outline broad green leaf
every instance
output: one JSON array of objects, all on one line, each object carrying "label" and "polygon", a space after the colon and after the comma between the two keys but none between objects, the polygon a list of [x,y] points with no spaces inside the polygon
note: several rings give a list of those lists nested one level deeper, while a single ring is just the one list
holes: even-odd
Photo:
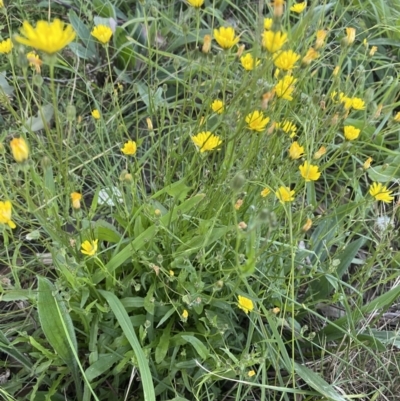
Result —
[{"label": "broad green leaf", "polygon": [[91,34],[89,29],[87,27],[73,10],[70,10],[68,16],[69,14],[69,19],[76,33],[80,40],[83,44],[83,46],[79,43],[74,42],[69,45],[72,50],[77,50],[82,54],[79,54],[80,57],[86,59],[94,58],[97,56],[96,47],[94,39]]},{"label": "broad green leaf", "polygon": [[117,243],[121,240],[121,236],[113,225],[104,220],[97,220],[95,223],[95,227],[97,231],[97,238],[102,241],[106,241],[112,243]]},{"label": "broad green leaf", "polygon": [[207,359],[208,355],[209,357],[209,352],[207,348],[204,343],[194,336],[190,335],[182,335],[182,337],[185,341],[193,346],[198,354],[202,359]]},{"label": "broad green leaf", "polygon": [[10,96],[12,95],[14,91],[14,87],[9,85],[6,76],[5,72],[1,72],[0,75],[0,93],[2,92],[6,95]]},{"label": "broad green leaf", "polygon": [[145,401],[155,401],[154,387],[148,361],[141,347],[136,334],[132,326],[128,315],[120,300],[113,294],[107,291],[99,290],[101,294],[107,301],[132,348],[135,354],[139,367],[139,371],[143,388]]},{"label": "broad green leaf", "polygon": [[29,118],[26,122],[26,126],[28,126],[31,131],[35,132],[45,128],[47,126],[48,126],[53,116],[54,112],[53,106],[51,104],[47,104],[47,105],[41,107],[39,111],[37,116]]},{"label": "broad green leaf", "polygon": [[113,366],[113,364],[119,361],[120,360],[120,356],[116,354],[106,354],[104,355],[100,355],[97,361],[93,363],[90,367],[86,369],[85,373],[87,378],[89,382],[91,382],[96,378],[104,373]]},{"label": "broad green leaf", "polygon": [[162,362],[166,356],[169,348],[170,334],[171,328],[174,322],[172,319],[167,326],[162,332],[160,339],[155,351],[155,360],[158,364]]},{"label": "broad green leaf", "polygon": [[136,57],[132,42],[128,38],[124,29],[118,26],[115,31],[113,36],[114,40],[114,45],[116,49],[117,58],[120,63],[124,69],[131,68],[135,66]]}]

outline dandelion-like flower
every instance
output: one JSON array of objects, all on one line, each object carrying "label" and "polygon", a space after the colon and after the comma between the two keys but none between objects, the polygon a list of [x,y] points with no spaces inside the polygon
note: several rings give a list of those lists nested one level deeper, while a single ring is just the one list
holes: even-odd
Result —
[{"label": "dandelion-like flower", "polygon": [[290,138],[293,138],[296,134],[297,130],[297,126],[295,124],[288,120],[284,120],[283,122],[277,123],[275,124],[276,128],[279,128],[286,133],[289,134]]},{"label": "dandelion-like flower", "polygon": [[129,140],[124,145],[122,149],[121,147],[121,152],[125,155],[132,156],[136,154],[137,149],[137,145],[135,141]]},{"label": "dandelion-like flower", "polygon": [[40,58],[35,52],[32,51],[28,53],[27,54],[26,56],[29,63],[29,66],[35,69],[35,71],[39,74],[41,71],[42,60]]},{"label": "dandelion-like flower", "polygon": [[257,58],[256,60],[252,55],[253,54],[248,53],[240,58],[240,61],[242,65],[245,70],[250,71],[254,69],[255,67],[259,65],[261,61]]},{"label": "dandelion-like flower", "polygon": [[293,100],[292,94],[295,88],[294,85],[297,81],[297,79],[296,79],[292,76],[286,75],[283,79],[279,80],[274,89],[275,89],[275,93],[277,97],[282,98],[289,101]]},{"label": "dandelion-like flower", "polygon": [[355,40],[355,36],[356,32],[355,28],[347,27],[346,30],[346,36],[344,39],[345,44],[347,45],[351,45]]},{"label": "dandelion-like flower", "polygon": [[316,34],[315,49],[317,50],[322,47],[324,46],[324,42],[328,32],[325,30],[318,30]]},{"label": "dandelion-like flower", "polygon": [[296,160],[300,158],[304,155],[304,147],[299,145],[300,144],[296,141],[292,143],[289,149],[289,156],[292,160]]},{"label": "dandelion-like flower", "polygon": [[392,191],[387,189],[387,187],[380,183],[375,182],[373,183],[372,183],[369,189],[369,191],[370,195],[374,197],[376,200],[385,202],[386,203],[391,203],[394,198],[395,197],[391,196]]},{"label": "dandelion-like flower", "polygon": [[355,127],[350,125],[346,125],[348,126],[344,126],[344,135],[347,140],[351,141],[357,139],[360,134],[361,131]]},{"label": "dandelion-like flower", "polygon": [[239,295],[238,298],[238,307],[242,310],[247,314],[253,310],[254,309],[254,305],[252,300],[246,297]]},{"label": "dandelion-like flower", "polygon": [[290,188],[283,186],[282,186],[278,188],[278,189],[275,193],[276,196],[281,203],[290,202],[294,200],[294,196],[295,192],[294,190],[290,190]]},{"label": "dandelion-like flower", "polygon": [[310,48],[302,59],[302,64],[307,65],[312,64],[310,63],[319,57],[319,53],[313,48]]},{"label": "dandelion-like flower", "polygon": [[217,99],[213,101],[211,105],[211,109],[216,113],[218,114],[222,114],[224,111],[224,102],[221,100]]},{"label": "dandelion-like flower", "polygon": [[82,194],[81,194],[77,192],[74,192],[70,194],[70,196],[72,201],[72,205],[74,209],[80,209],[81,205],[80,206],[80,202],[82,198]]},{"label": "dandelion-like flower", "polygon": [[20,163],[23,162],[28,159],[29,155],[29,148],[24,138],[15,138],[11,140],[10,145],[13,156],[15,160],[16,161]]},{"label": "dandelion-like flower", "polygon": [[204,1],[205,0],[187,0],[190,5],[195,8],[199,8],[203,5]]},{"label": "dandelion-like flower", "polygon": [[247,377],[252,377],[257,373],[253,370],[249,370],[251,371],[248,371],[247,375],[249,376]]},{"label": "dandelion-like flower", "polygon": [[87,240],[82,243],[81,248],[81,253],[89,256],[93,256],[96,254],[98,247],[98,239],[91,241]]},{"label": "dandelion-like flower", "polygon": [[92,110],[91,114],[93,118],[97,120],[101,118],[101,115],[98,109],[93,109],[95,110]]},{"label": "dandelion-like flower", "polygon": [[299,166],[299,169],[302,176],[305,180],[307,182],[314,181],[318,180],[321,174],[319,170],[318,166],[310,164],[306,161],[305,161],[303,165]]},{"label": "dandelion-like flower", "polygon": [[352,103],[351,107],[355,110],[364,110],[365,108],[365,103],[363,99],[356,97],[354,97],[351,99]]},{"label": "dandelion-like flower", "polygon": [[222,140],[217,136],[213,134],[209,131],[205,131],[199,133],[191,138],[194,143],[199,149],[201,153],[208,151],[211,151],[217,149],[222,142]]},{"label": "dandelion-like flower", "polygon": [[278,53],[274,58],[274,62],[275,66],[281,70],[287,71],[293,69],[296,63],[300,58],[300,55],[299,55],[291,50],[287,50],[289,51],[283,51]]},{"label": "dandelion-like flower", "polygon": [[239,37],[235,37],[235,31],[233,27],[221,27],[218,29],[214,29],[214,37],[218,44],[224,49],[229,49],[239,42],[240,38]]},{"label": "dandelion-like flower", "polygon": [[13,44],[10,38],[5,40],[4,40],[0,42],[0,54],[7,54],[11,53],[11,52],[13,48]]},{"label": "dandelion-like flower", "polygon": [[291,11],[299,14],[303,12],[306,8],[307,4],[307,2],[300,2],[302,3],[297,3],[290,7],[290,9]]},{"label": "dandelion-like flower", "polygon": [[181,316],[184,321],[186,321],[189,315],[188,311],[185,309],[184,309]]},{"label": "dandelion-like flower", "polygon": [[266,30],[270,30],[272,27],[273,23],[273,19],[271,18],[264,18],[264,29]]},{"label": "dandelion-like flower", "polygon": [[0,223],[3,224],[7,224],[10,228],[15,229],[16,225],[12,220],[12,205],[10,201],[6,201],[4,202],[0,202]]},{"label": "dandelion-like flower", "polygon": [[111,38],[113,33],[112,29],[108,26],[104,25],[97,25],[92,29],[91,34],[91,35],[104,45],[108,44]]},{"label": "dandelion-like flower", "polygon": [[267,197],[271,192],[271,190],[267,187],[265,188],[261,191],[261,196],[263,197]]},{"label": "dandelion-like flower", "polygon": [[279,31],[276,32],[268,30],[262,34],[262,45],[268,52],[273,53],[274,53],[280,50],[287,40],[287,34]]},{"label": "dandelion-like flower", "polygon": [[29,46],[42,51],[48,54],[52,54],[61,50],[75,39],[76,34],[71,25],[65,23],[58,19],[55,19],[52,23],[42,20],[38,21],[35,28],[28,22],[24,21],[23,25],[20,31],[22,36],[16,36],[14,40],[24,45]]},{"label": "dandelion-like flower", "polygon": [[264,117],[263,113],[259,111],[255,111],[250,113],[246,116],[245,120],[248,125],[248,129],[259,132],[263,131],[270,120],[270,118],[268,117]]},{"label": "dandelion-like flower", "polygon": [[314,154],[313,157],[315,160],[319,159],[324,155],[326,154],[327,150],[325,146],[321,146]]}]

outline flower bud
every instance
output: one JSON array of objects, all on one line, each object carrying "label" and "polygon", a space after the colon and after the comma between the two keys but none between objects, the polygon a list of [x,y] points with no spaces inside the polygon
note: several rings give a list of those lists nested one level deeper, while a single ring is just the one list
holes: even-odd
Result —
[{"label": "flower bud", "polygon": [[26,142],[23,138],[15,138],[11,140],[10,144],[13,156],[15,160],[16,161],[20,163],[28,159],[29,155],[29,150],[28,146]]},{"label": "flower bud", "polygon": [[241,173],[239,173],[235,175],[231,182],[231,188],[236,192],[240,191],[246,181],[245,176]]},{"label": "flower bud", "polygon": [[74,192],[70,194],[70,195],[72,202],[72,207],[77,210],[81,208],[80,202],[82,198],[82,196],[81,194],[77,192]]}]

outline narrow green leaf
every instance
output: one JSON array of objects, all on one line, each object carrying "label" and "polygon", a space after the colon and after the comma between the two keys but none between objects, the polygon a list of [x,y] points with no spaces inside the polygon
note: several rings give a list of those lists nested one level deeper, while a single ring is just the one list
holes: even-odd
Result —
[{"label": "narrow green leaf", "polygon": [[202,359],[206,359],[209,355],[208,349],[207,348],[199,339],[194,336],[188,335],[182,335],[182,337],[187,343],[191,344]]},{"label": "narrow green leaf", "polygon": [[167,354],[169,348],[170,334],[171,328],[174,322],[172,319],[167,326],[163,331],[158,344],[155,351],[155,360],[157,364],[161,363],[163,361]]},{"label": "narrow green leaf", "polygon": [[123,332],[131,345],[137,359],[143,387],[145,401],[155,401],[155,396],[154,387],[148,361],[141,347],[136,334],[131,324],[130,319],[120,300],[113,294],[107,291],[99,290],[101,294],[107,301],[117,320],[121,327]]}]

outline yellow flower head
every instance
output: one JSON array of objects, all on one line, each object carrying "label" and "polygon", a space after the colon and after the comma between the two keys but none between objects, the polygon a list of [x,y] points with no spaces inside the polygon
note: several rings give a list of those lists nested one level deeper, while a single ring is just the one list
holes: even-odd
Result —
[{"label": "yellow flower head", "polygon": [[370,157],[368,157],[364,163],[363,165],[363,169],[366,170],[370,168],[371,164],[371,162],[374,160]]},{"label": "yellow flower head", "polygon": [[203,5],[204,1],[205,0],[187,0],[190,5],[195,8],[199,8]]},{"label": "yellow flower head", "polygon": [[11,39],[7,39],[0,42],[0,54],[7,54],[11,53],[13,47],[13,43],[12,43]]},{"label": "yellow flower head", "polygon": [[109,43],[110,40],[113,33],[112,29],[108,26],[104,25],[97,25],[92,29],[91,34],[91,35],[104,45]]},{"label": "yellow flower head", "polygon": [[279,51],[287,40],[287,34],[279,31],[276,32],[268,30],[262,34],[262,44],[265,49],[269,52],[272,53]]},{"label": "yellow flower head", "polygon": [[263,113],[259,111],[255,111],[250,113],[246,116],[245,120],[248,125],[248,129],[259,132],[263,131],[270,120],[269,116],[264,118],[264,117]]},{"label": "yellow flower head", "polygon": [[42,61],[39,56],[34,52],[32,51],[28,53],[27,54],[26,56],[29,63],[29,66],[35,69],[38,74],[40,73],[41,69]]},{"label": "yellow flower head", "polygon": [[309,65],[313,61],[319,57],[319,54],[314,48],[310,48],[302,59],[302,63],[305,65]]},{"label": "yellow flower head", "polygon": [[261,196],[264,197],[268,196],[271,192],[271,190],[267,187],[265,188],[261,191]]},{"label": "yellow flower head", "polygon": [[287,50],[289,51],[283,51],[277,54],[274,58],[274,62],[275,66],[281,70],[287,71],[293,69],[296,63],[300,58],[300,55],[299,55],[291,50]]},{"label": "yellow flower head", "polygon": [[279,128],[286,133],[289,134],[290,138],[293,138],[296,134],[297,130],[297,126],[293,123],[288,120],[284,120],[284,121],[280,123],[276,123],[276,128]]},{"label": "yellow flower head", "polygon": [[282,98],[289,101],[293,100],[292,94],[294,90],[294,85],[297,81],[297,79],[296,79],[292,76],[286,75],[283,79],[279,80],[275,87],[275,93],[277,97]]},{"label": "yellow flower head", "polygon": [[184,321],[186,321],[189,315],[188,311],[185,309],[184,309],[181,316]]},{"label": "yellow flower head", "polygon": [[238,307],[244,311],[247,314],[253,310],[254,309],[254,305],[252,301],[252,300],[246,297],[239,295],[238,298]]},{"label": "yellow flower head", "polygon": [[12,152],[14,159],[18,162],[22,162],[28,159],[29,155],[29,148],[26,142],[23,138],[15,138],[11,140],[10,144]]},{"label": "yellow flower head", "polygon": [[282,16],[283,12],[283,7],[285,3],[285,1],[283,0],[274,0],[274,2],[270,4],[273,8],[274,14],[275,17],[279,18]]},{"label": "yellow flower head", "polygon": [[224,49],[229,49],[239,42],[240,38],[240,37],[235,38],[235,32],[233,27],[221,27],[218,29],[214,29],[214,37],[218,44]]},{"label": "yellow flower head", "polygon": [[365,108],[365,103],[362,99],[357,97],[354,97],[351,99],[352,103],[352,108],[355,110],[364,110]]},{"label": "yellow flower head", "polygon": [[248,377],[252,377],[257,373],[253,370],[251,370],[247,373]]},{"label": "yellow flower head", "polygon": [[101,115],[98,109],[94,109],[91,113],[92,117],[97,120],[101,118]]},{"label": "yellow flower head", "polygon": [[52,54],[61,50],[75,39],[76,34],[71,25],[65,23],[58,19],[56,19],[51,23],[42,20],[37,22],[36,29],[32,27],[29,22],[25,21],[20,31],[22,36],[16,36],[16,41],[27,46],[29,46],[42,51],[48,54]]},{"label": "yellow flower head", "polygon": [[289,149],[289,155],[292,160],[295,160],[301,158],[304,154],[304,147],[299,145],[300,144],[296,141],[292,143]]},{"label": "yellow flower head", "polygon": [[203,39],[202,52],[206,54],[207,53],[209,53],[211,49],[211,45],[212,39],[211,35],[206,34]]},{"label": "yellow flower head", "polygon": [[316,34],[315,49],[317,50],[323,46],[324,46],[324,42],[328,32],[325,30],[318,30]]},{"label": "yellow flower head", "polygon": [[137,150],[137,145],[135,141],[130,140],[126,142],[121,150],[123,154],[131,156],[135,155]]},{"label": "yellow flower head", "polygon": [[266,30],[270,30],[272,27],[273,23],[273,19],[271,18],[264,18],[264,29]]},{"label": "yellow flower head", "polygon": [[321,146],[320,149],[315,152],[313,157],[315,160],[319,159],[324,155],[326,154],[327,150],[325,146]]},{"label": "yellow flower head", "polygon": [[254,69],[255,67],[259,65],[261,61],[257,58],[256,60],[252,55],[253,54],[248,53],[240,58],[241,63],[244,69],[248,71],[250,71]]},{"label": "yellow flower head", "polygon": [[211,105],[212,110],[216,113],[221,114],[224,112],[224,102],[221,100],[217,99],[213,101]]},{"label": "yellow flower head", "polygon": [[81,248],[81,253],[89,256],[93,256],[96,254],[98,247],[98,239],[91,241],[87,240],[82,243]]},{"label": "yellow flower head", "polygon": [[392,191],[388,190],[386,186],[384,186],[380,183],[373,182],[369,190],[370,195],[374,197],[376,200],[385,202],[386,203],[390,203],[394,198],[395,197],[391,196]]},{"label": "yellow flower head", "polygon": [[301,2],[296,4],[291,7],[290,8],[291,11],[299,14],[303,12],[305,9],[307,5],[307,2]]},{"label": "yellow flower head", "polygon": [[294,196],[295,192],[294,190],[290,190],[290,188],[282,186],[280,187],[279,187],[275,194],[278,199],[281,203],[288,202],[290,202],[294,200]]},{"label": "yellow flower head", "polygon": [[222,142],[222,140],[217,136],[213,134],[209,131],[205,131],[199,133],[191,138],[194,143],[199,149],[201,153],[208,151],[214,150],[219,147],[219,146]]},{"label": "yellow flower head", "polygon": [[357,139],[360,134],[360,129],[355,128],[354,126],[348,125],[349,126],[344,126],[344,135],[347,140],[351,141]]},{"label": "yellow flower head", "polygon": [[81,194],[77,192],[74,192],[70,194],[70,196],[72,201],[72,205],[74,209],[80,209],[80,201],[82,198],[82,194]]},{"label": "yellow flower head", "polygon": [[346,45],[351,45],[355,40],[355,36],[356,32],[355,28],[346,27],[346,36],[344,39]]},{"label": "yellow flower head", "polygon": [[2,224],[6,224],[12,229],[16,227],[15,223],[11,220],[12,216],[12,205],[10,201],[6,201],[4,202],[0,202],[0,223]]},{"label": "yellow flower head", "polygon": [[302,176],[305,180],[306,182],[318,180],[321,174],[319,171],[318,166],[310,164],[306,161],[305,161],[303,165],[299,166],[299,169]]}]

